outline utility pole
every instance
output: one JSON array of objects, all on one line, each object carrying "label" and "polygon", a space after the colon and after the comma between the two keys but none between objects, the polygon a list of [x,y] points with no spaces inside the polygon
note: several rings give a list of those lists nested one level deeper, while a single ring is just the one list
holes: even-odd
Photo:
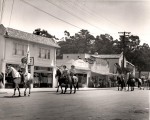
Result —
[{"label": "utility pole", "polygon": [[131,32],[117,32],[120,34],[124,34],[119,36],[122,37],[121,42],[122,42],[123,56],[122,66],[121,66],[123,74],[124,74],[124,69],[125,59],[125,55],[126,41],[125,40],[127,39],[125,39],[127,35],[128,37]]}]

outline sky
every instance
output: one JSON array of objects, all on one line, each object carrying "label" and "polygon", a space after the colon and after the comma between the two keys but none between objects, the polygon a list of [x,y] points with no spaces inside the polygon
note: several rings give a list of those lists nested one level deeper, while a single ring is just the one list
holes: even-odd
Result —
[{"label": "sky", "polygon": [[[91,34],[95,36],[106,33],[111,35],[115,39],[119,39],[119,32],[131,32],[130,35],[138,35],[141,41],[140,45],[141,44],[146,43],[150,45],[150,33],[149,35],[150,27],[150,0],[0,0],[1,10],[1,17],[0,22],[6,27],[12,28],[31,33],[37,28],[40,28],[46,30],[51,34],[55,36],[60,39],[64,36],[64,31],[67,30],[72,35],[79,32],[82,28],[88,30]],[[2,10],[2,5],[3,1],[5,1],[3,5],[3,13]]]}]

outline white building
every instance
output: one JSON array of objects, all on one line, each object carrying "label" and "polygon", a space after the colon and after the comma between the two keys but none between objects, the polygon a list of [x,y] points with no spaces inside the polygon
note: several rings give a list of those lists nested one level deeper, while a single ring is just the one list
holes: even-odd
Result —
[{"label": "white building", "polygon": [[[60,47],[59,46],[53,39],[39,36],[21,31],[10,28],[6,28],[2,25],[0,25],[0,72],[3,71],[1,72],[5,73],[6,66],[7,64],[11,64],[17,69],[19,69],[19,67],[21,64],[21,59],[26,56],[27,48],[28,44],[29,45],[31,60],[30,71],[31,73],[34,77],[34,86],[37,87],[56,87],[55,79],[56,65],[56,49]],[[11,84],[11,81],[7,80],[4,80],[4,82],[7,88],[7,85]]]}]

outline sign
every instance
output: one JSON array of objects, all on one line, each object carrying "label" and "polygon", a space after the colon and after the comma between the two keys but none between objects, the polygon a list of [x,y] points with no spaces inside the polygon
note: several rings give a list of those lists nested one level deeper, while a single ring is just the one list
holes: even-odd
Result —
[{"label": "sign", "polygon": [[33,66],[34,64],[34,57],[30,57],[30,61],[29,65]]},{"label": "sign", "polygon": [[[34,64],[34,57],[30,57],[30,61],[28,65],[29,65],[33,66]],[[27,57],[23,57],[21,60],[22,63],[27,64]]]}]

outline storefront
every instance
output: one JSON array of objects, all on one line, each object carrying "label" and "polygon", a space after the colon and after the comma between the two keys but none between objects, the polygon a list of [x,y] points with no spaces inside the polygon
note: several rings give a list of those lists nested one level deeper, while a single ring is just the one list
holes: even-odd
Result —
[{"label": "storefront", "polygon": [[51,67],[46,67],[34,66],[34,84],[33,82],[34,87],[52,87],[53,83],[53,68]]},{"label": "storefront", "polygon": [[108,74],[103,74],[92,72],[91,75],[91,81],[90,85],[92,85],[89,87],[101,88],[112,87],[116,87],[117,86],[116,81],[116,75],[114,74],[106,73]]}]

